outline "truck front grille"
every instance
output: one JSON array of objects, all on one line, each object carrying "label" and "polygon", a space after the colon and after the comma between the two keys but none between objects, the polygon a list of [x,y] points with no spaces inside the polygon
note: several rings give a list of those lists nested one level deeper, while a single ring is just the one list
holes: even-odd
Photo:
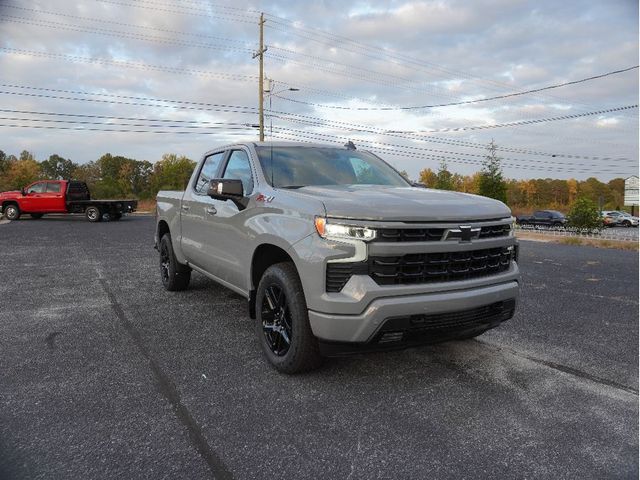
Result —
[{"label": "truck front grille", "polygon": [[446,229],[442,228],[431,228],[421,229],[409,228],[407,229],[378,229],[377,234],[376,241],[383,242],[414,242],[435,241],[439,241],[441,240]]},{"label": "truck front grille", "polygon": [[508,224],[498,225],[486,226],[482,227],[479,234],[479,238],[483,239],[486,238],[493,238],[507,236],[510,234],[511,226]]},{"label": "truck front grille", "polygon": [[391,257],[379,256],[370,257],[368,261],[370,277],[379,285],[389,285],[443,282],[476,278],[508,271],[514,250],[508,247],[495,248],[467,251],[435,253],[412,254]]},{"label": "truck front grille", "polygon": [[515,260],[515,247],[497,247],[499,248],[482,249],[467,251],[409,254],[401,256],[371,256],[366,262],[352,263],[328,263],[326,271],[326,292],[340,292],[352,275],[368,275],[379,285],[401,285],[455,281],[472,279],[502,273],[509,269],[511,260]]},{"label": "truck front grille", "polygon": [[[377,242],[422,242],[439,241],[443,240],[447,228],[400,228],[396,229],[383,228],[376,229],[377,235],[374,241]],[[481,226],[478,238],[482,239],[502,237],[510,234],[511,225],[507,224]],[[458,228],[458,226],[450,228]]]}]

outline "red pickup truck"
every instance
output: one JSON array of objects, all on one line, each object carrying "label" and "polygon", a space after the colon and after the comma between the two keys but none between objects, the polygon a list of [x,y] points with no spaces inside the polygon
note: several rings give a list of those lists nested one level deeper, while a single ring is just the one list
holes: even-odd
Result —
[{"label": "red pickup truck", "polygon": [[37,219],[48,213],[84,213],[89,222],[98,222],[102,220],[119,220],[123,214],[135,211],[137,207],[137,200],[92,200],[86,183],[82,181],[68,180],[44,180],[35,182],[20,190],[0,193],[0,212],[9,220],[18,220],[23,213],[28,213],[33,218]]}]

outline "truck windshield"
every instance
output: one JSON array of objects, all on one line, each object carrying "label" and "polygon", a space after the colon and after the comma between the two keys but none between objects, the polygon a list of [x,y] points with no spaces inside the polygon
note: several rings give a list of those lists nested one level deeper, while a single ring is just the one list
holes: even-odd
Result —
[{"label": "truck windshield", "polygon": [[401,175],[383,161],[375,156],[366,152],[327,147],[280,146],[276,147],[262,146],[256,148],[261,166],[267,180],[275,188],[300,188],[306,186],[345,185],[379,185],[405,187],[411,186]]}]

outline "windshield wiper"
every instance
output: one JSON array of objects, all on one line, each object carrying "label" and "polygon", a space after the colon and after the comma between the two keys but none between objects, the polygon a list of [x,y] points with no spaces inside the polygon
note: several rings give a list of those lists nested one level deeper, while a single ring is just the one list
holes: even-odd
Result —
[{"label": "windshield wiper", "polygon": [[305,185],[283,185],[285,186],[280,186],[276,188],[291,189],[297,189],[302,188],[307,186]]}]

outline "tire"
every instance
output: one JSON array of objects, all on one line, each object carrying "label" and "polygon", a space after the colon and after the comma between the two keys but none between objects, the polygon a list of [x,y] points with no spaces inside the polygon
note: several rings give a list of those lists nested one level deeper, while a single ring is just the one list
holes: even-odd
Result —
[{"label": "tire", "polygon": [[39,219],[43,217],[45,215],[41,213],[32,213],[30,215],[32,219]]},{"label": "tire", "polygon": [[122,218],[122,214],[113,214],[111,217],[111,221],[118,221]]},{"label": "tire", "polygon": [[187,266],[178,263],[174,253],[170,235],[166,234],[161,238],[159,247],[160,257],[160,270],[161,278],[164,288],[168,291],[182,291],[188,288],[191,276],[191,269]]},{"label": "tire", "polygon": [[7,220],[14,221],[19,220],[21,213],[19,207],[15,204],[11,204],[6,206],[3,210],[4,215]]},{"label": "tire", "polygon": [[291,261],[272,265],[266,270],[259,283],[256,295],[256,331],[260,345],[269,362],[280,372],[290,374],[305,372],[316,369],[323,363],[323,358],[320,354],[317,340],[314,336],[309,325],[308,312],[303,290],[297,271]]},{"label": "tire", "polygon": [[625,220],[625,221],[622,222],[623,226],[627,227],[625,228],[630,228],[632,225],[630,221]]},{"label": "tire", "polygon": [[85,215],[88,221],[93,223],[100,222],[102,219],[102,214],[99,208],[94,206],[89,206],[85,211]]}]

